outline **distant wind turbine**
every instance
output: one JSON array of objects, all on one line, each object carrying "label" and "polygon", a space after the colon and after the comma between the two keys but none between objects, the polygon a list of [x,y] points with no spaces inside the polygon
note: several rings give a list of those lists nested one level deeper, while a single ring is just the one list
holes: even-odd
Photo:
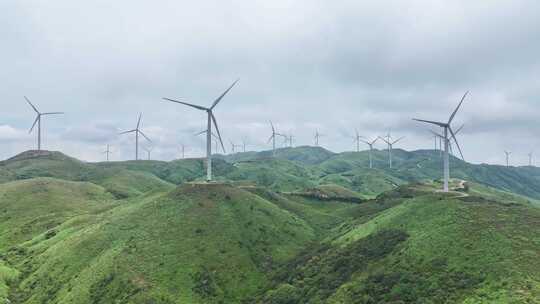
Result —
[{"label": "distant wind turbine", "polygon": [[208,182],[212,180],[212,149],[211,145],[212,137],[212,122],[214,125],[214,127],[218,135],[219,140],[224,151],[225,150],[218,126],[217,121],[213,113],[213,110],[222,99],[236,84],[239,81],[237,80],[232,83],[232,85],[223,92],[213,103],[209,108],[176,100],[165,98],[163,99],[173,102],[185,105],[200,110],[207,112],[207,130],[206,134],[207,166],[207,180]]},{"label": "distant wind turbine", "polygon": [[110,146],[111,145],[107,144],[107,147],[105,151],[103,152],[102,153],[102,154],[106,154],[106,160],[108,163],[109,159],[109,155],[113,152],[110,151]]},{"label": "distant wind turbine", "polygon": [[529,161],[529,166],[533,166],[533,152],[529,152],[531,153],[528,153]]},{"label": "distant wind turbine", "polygon": [[439,127],[443,128],[444,150],[444,180],[443,191],[448,193],[449,189],[450,170],[449,165],[449,147],[450,143],[449,136],[449,132],[454,140],[463,160],[464,158],[462,152],[454,132],[451,127],[451,124],[456,114],[460,108],[468,93],[467,91],[462,97],[460,102],[452,114],[447,122],[440,122],[417,119],[414,120],[439,126]]},{"label": "distant wind turbine", "polygon": [[42,116],[50,115],[65,114],[62,112],[48,112],[42,113],[37,110],[37,109],[30,101],[25,95],[24,97],[27,102],[32,108],[36,113],[36,118],[32,126],[29,131],[29,133],[31,133],[37,122],[38,128],[38,151],[41,151],[41,120]]},{"label": "distant wind turbine", "polygon": [[392,160],[392,154],[393,146],[405,138],[405,137],[398,138],[397,140],[392,141],[390,133],[388,133],[388,135],[384,137],[379,137],[381,136],[377,137],[382,140],[386,143],[388,147],[389,163],[389,168],[391,169],[393,165]]},{"label": "distant wind turbine", "polygon": [[276,129],[273,124],[272,121],[269,121],[272,129],[272,134],[268,140],[268,143],[272,142],[272,154],[275,155],[276,145],[276,136],[280,136],[286,139],[288,137],[284,135],[277,132]]},{"label": "distant wind turbine", "polygon": [[324,137],[325,135],[319,133],[318,130],[316,130],[314,138],[315,142],[315,146],[319,146],[319,139],[320,137]]},{"label": "distant wind turbine", "polygon": [[356,144],[356,152],[359,152],[360,150],[360,143],[362,140],[361,141],[362,136],[360,136],[358,131],[359,130],[355,129],[355,136],[353,136],[354,141]]},{"label": "distant wind turbine", "polygon": [[184,144],[180,144],[180,150],[182,157],[183,160],[185,157],[185,146]]},{"label": "distant wind turbine", "polygon": [[374,144],[380,139],[378,137],[371,141],[367,141],[362,139],[358,139],[369,146],[369,166],[371,170],[373,167],[373,161],[372,157],[373,149]]},{"label": "distant wind turbine", "polygon": [[506,156],[506,166],[509,167],[509,161],[510,155],[513,153],[509,151],[504,151],[504,152]]},{"label": "distant wind turbine", "polygon": [[232,140],[229,140],[229,141],[231,145],[232,154],[233,153],[237,152],[236,151],[236,148],[242,148],[242,145],[235,144]]},{"label": "distant wind turbine", "polygon": [[143,147],[143,148],[147,153],[147,159],[150,160],[151,160],[151,152],[153,149],[153,147]]},{"label": "distant wind turbine", "polygon": [[135,160],[138,160],[139,142],[139,134],[143,136],[148,142],[153,142],[141,131],[140,127],[142,115],[142,113],[140,113],[137,123],[136,128],[132,130],[126,131],[119,133],[120,134],[135,133]]},{"label": "distant wind turbine", "polygon": [[243,152],[246,152],[246,141],[244,140],[242,140],[242,146]]}]

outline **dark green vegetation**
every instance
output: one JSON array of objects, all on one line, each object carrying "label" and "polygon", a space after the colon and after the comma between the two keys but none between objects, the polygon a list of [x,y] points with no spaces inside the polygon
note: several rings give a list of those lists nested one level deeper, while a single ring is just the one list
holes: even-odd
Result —
[{"label": "dark green vegetation", "polygon": [[0,163],[0,302],[32,304],[44,303],[346,303],[539,303],[540,294],[540,210],[536,199],[540,198],[540,169],[530,167],[512,168],[484,165],[471,165],[452,158],[453,176],[468,180],[466,184],[454,180],[454,193],[439,193],[440,160],[434,151],[395,151],[395,170],[386,169],[386,155],[382,150],[375,153],[375,169],[369,171],[367,152],[335,154],[320,148],[279,149],[274,159],[269,152],[253,152],[224,156],[215,162],[218,182],[211,184],[201,183],[205,169],[203,160],[191,159],[168,162],[156,161],[85,163],[56,152],[27,152]]}]

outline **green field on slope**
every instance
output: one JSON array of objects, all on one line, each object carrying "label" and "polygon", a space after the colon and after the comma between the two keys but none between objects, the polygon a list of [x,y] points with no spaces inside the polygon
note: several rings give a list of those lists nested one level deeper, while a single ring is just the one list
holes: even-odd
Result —
[{"label": "green field on slope", "polygon": [[[270,151],[239,153],[216,160],[217,183],[204,183],[205,163],[200,159],[90,163],[82,162],[57,152],[29,151],[0,163],[0,303],[20,304],[71,303],[168,303],[250,303],[273,304],[306,303],[539,303],[540,293],[540,202],[540,174],[538,168],[473,165],[452,158],[454,191],[448,194],[440,193],[440,160],[434,151],[395,151],[395,169],[387,168],[385,151],[375,151],[375,169],[368,169],[367,152],[333,153],[317,147],[281,148],[272,158]],[[463,189],[461,179],[468,180]]]}]

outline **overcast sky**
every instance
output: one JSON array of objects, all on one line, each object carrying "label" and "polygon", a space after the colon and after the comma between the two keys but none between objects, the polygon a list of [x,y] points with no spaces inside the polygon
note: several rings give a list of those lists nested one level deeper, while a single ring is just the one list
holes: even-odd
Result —
[{"label": "overcast sky", "polygon": [[266,142],[270,134],[269,120],[273,120],[280,132],[295,134],[295,145],[312,145],[315,129],[326,135],[319,140],[324,147],[336,152],[353,150],[352,136],[355,128],[368,139],[391,131],[395,137],[407,136],[397,147],[409,150],[432,148],[434,143],[425,126],[412,121],[413,117],[445,121],[465,91],[471,91],[454,123],[455,129],[465,122],[465,127],[459,137],[467,162],[504,163],[504,150],[513,150],[512,163],[526,164],[528,151],[537,150],[540,158],[540,2],[531,0],[449,1],[319,1],[311,0],[281,1],[20,1],[0,0],[0,106],[0,159],[36,147],[36,134],[27,134],[34,119],[34,112],[25,102],[23,96],[28,96],[42,112],[65,111],[67,115],[43,118],[43,149],[60,151],[87,161],[103,160],[106,143],[112,146],[114,161],[134,158],[134,136],[116,134],[135,127],[139,111],[143,113],[142,129],[153,141],[153,158],[168,160],[179,157],[178,144],[186,143],[188,156],[203,156],[204,138],[193,135],[205,128],[205,113],[180,105],[162,101],[161,97],[182,98],[189,102],[208,106],[238,77],[239,82],[214,110],[228,150],[230,141],[247,141],[249,150],[270,149]]}]

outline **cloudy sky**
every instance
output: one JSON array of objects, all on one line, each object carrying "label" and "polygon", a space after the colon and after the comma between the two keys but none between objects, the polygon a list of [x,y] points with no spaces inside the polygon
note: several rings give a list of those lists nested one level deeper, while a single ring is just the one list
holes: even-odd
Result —
[{"label": "cloudy sky", "polygon": [[352,136],[355,128],[368,139],[392,130],[393,135],[408,137],[398,146],[409,150],[432,148],[434,143],[425,126],[411,121],[413,117],[445,121],[465,91],[471,91],[455,121],[455,127],[466,124],[459,138],[467,161],[478,163],[503,163],[505,150],[513,151],[513,164],[526,164],[528,151],[536,150],[540,156],[540,2],[515,0],[501,1],[430,0],[402,1],[323,1],[307,0],[285,1],[102,1],[24,1],[0,0],[0,106],[0,160],[36,146],[36,134],[27,134],[35,115],[22,96],[28,96],[41,111],[65,111],[67,115],[43,118],[43,148],[63,152],[87,161],[102,160],[106,144],[112,145],[112,159],[120,160],[134,158],[134,136],[119,136],[117,132],[134,128],[139,111],[143,113],[142,128],[153,141],[154,158],[167,160],[179,157],[178,144],[185,143],[187,156],[203,155],[204,139],[193,135],[205,128],[204,112],[162,101],[161,97],[182,98],[191,103],[209,105],[238,77],[239,82],[215,109],[225,141],[246,141],[250,150],[270,149],[266,141],[271,133],[267,120],[272,120],[281,132],[295,134],[295,145],[313,144],[313,136],[316,129],[327,136],[320,139],[323,146],[335,152],[353,150]]}]

